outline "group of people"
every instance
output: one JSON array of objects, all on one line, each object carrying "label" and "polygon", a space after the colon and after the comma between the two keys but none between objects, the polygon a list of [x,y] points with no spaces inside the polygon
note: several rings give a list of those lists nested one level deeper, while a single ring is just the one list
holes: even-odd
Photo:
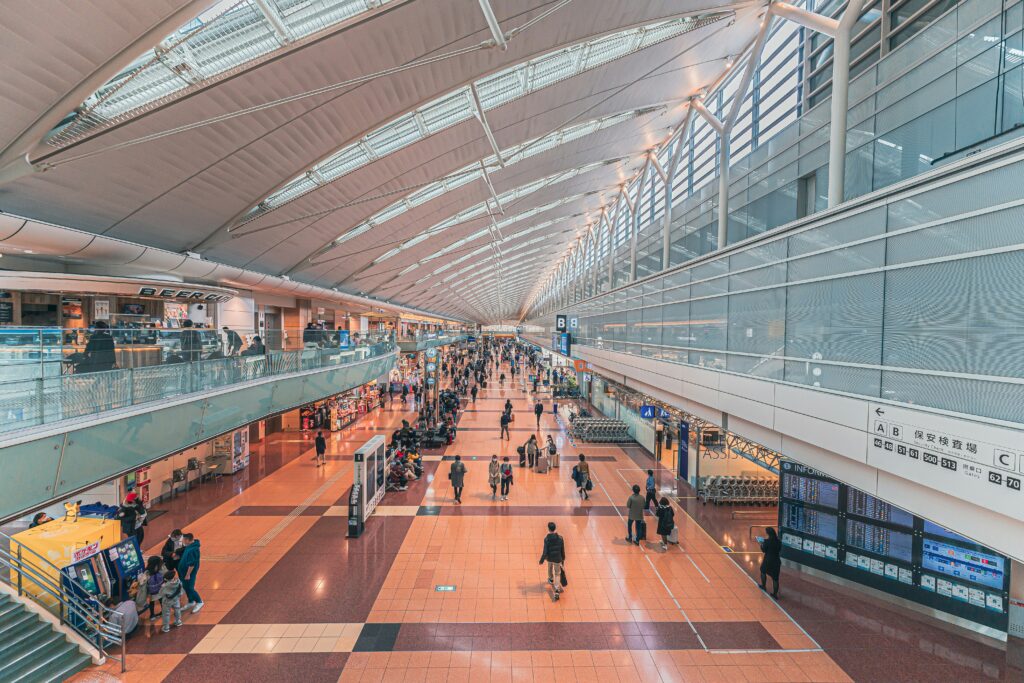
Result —
[{"label": "group of people", "polygon": [[[109,619],[121,627],[126,637],[130,637],[138,628],[140,618],[148,611],[150,621],[162,620],[162,633],[168,633],[172,627],[182,627],[182,612],[198,613],[205,605],[195,588],[197,576],[200,566],[200,541],[191,534],[175,529],[168,537],[159,555],[148,557],[144,571],[129,590],[129,594],[107,599],[106,604],[110,611]],[[183,596],[186,602],[182,604]]]}]

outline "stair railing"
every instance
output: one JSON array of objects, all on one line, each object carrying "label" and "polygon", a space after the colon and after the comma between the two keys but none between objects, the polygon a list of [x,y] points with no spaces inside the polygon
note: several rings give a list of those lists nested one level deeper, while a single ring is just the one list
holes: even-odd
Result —
[{"label": "stair railing", "polygon": [[[126,637],[123,620],[113,617],[113,611],[98,601],[90,601],[80,596],[89,594],[78,581],[62,575],[59,567],[40,554],[0,531],[0,567],[7,570],[2,580],[22,597],[26,597],[48,611],[56,610],[60,623],[72,629],[98,650],[102,658],[112,657],[120,661],[122,673],[126,671]],[[65,585],[64,580],[70,581],[74,586],[70,591]],[[114,657],[110,652],[116,648],[120,653],[120,657]]]}]

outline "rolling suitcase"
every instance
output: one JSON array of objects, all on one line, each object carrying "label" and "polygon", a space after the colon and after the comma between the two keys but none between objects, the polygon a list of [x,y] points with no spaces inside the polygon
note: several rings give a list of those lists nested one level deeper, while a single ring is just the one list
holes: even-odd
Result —
[{"label": "rolling suitcase", "polygon": [[517,452],[519,456],[519,467],[525,467],[526,463],[526,450],[524,446],[519,446],[521,447],[517,447]]},{"label": "rolling suitcase", "polygon": [[637,525],[637,529],[636,533],[638,541],[645,541],[647,538],[647,524],[645,520],[640,520]]},{"label": "rolling suitcase", "polygon": [[550,466],[550,458],[545,452],[539,455],[536,469],[538,473],[548,473]]}]

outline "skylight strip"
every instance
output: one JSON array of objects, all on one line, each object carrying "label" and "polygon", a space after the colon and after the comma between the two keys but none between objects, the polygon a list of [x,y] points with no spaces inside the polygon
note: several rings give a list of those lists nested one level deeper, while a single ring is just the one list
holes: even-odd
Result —
[{"label": "skylight strip", "polygon": [[[694,17],[682,17],[619,32],[548,53],[474,82],[485,112],[563,80],[596,68],[656,43],[705,26],[730,15],[730,13],[718,13]],[[426,122],[427,134],[432,134],[474,117],[475,111],[468,87],[462,87],[393,120],[339,151],[313,168],[323,174],[328,183],[355,169],[346,167],[344,173],[336,173],[331,161],[346,152],[353,146],[372,140],[373,148],[392,153],[426,137],[415,125],[416,118]],[[287,190],[287,185],[256,206],[247,217],[252,217],[280,205],[272,197]],[[575,59],[582,51],[586,51],[587,59]],[[656,36],[645,44],[644,35]]]},{"label": "skylight strip", "polygon": [[130,118],[247,66],[316,33],[333,27],[394,0],[266,0],[271,12],[275,12],[285,26],[288,36],[280,36],[269,19],[253,0],[221,0],[165,38],[101,86],[49,133],[45,141],[50,146],[60,148],[73,143],[101,129]]}]

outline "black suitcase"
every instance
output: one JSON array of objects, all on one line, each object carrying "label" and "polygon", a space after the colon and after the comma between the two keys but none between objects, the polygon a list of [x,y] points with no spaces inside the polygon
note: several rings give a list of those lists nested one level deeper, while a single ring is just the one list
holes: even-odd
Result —
[{"label": "black suitcase", "polygon": [[526,449],[523,445],[517,448],[517,452],[519,456],[519,467],[525,467],[526,463]]},{"label": "black suitcase", "polygon": [[647,524],[645,520],[640,520],[637,524],[637,539],[644,542],[647,538]]}]

